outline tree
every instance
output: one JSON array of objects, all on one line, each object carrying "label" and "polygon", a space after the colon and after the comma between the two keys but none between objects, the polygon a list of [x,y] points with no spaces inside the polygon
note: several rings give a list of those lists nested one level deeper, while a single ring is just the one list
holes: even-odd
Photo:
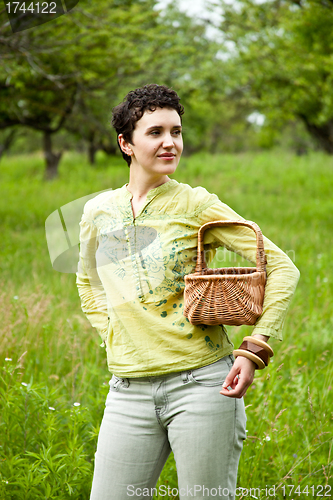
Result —
[{"label": "tree", "polygon": [[54,153],[52,149],[52,135],[60,129],[72,110],[79,84],[76,71],[68,63],[73,57],[73,51],[63,49],[66,45],[66,29],[59,24],[58,30],[50,23],[41,27],[28,30],[15,35],[8,33],[8,23],[4,22],[0,30],[0,53],[2,61],[0,77],[0,129],[4,130],[18,125],[29,127],[42,132],[44,151],[47,167],[47,176],[52,177],[56,172],[61,153]]},{"label": "tree", "polygon": [[220,25],[224,38],[224,50],[229,52],[230,58],[225,65],[225,70],[231,78],[223,91],[230,97],[240,101],[265,114],[268,124],[284,124],[289,120],[297,118],[303,121],[308,131],[322,149],[333,155],[333,95],[332,91],[333,71],[333,0],[268,0],[259,3],[254,0],[241,0],[235,3],[220,0],[223,10],[223,18]]}]

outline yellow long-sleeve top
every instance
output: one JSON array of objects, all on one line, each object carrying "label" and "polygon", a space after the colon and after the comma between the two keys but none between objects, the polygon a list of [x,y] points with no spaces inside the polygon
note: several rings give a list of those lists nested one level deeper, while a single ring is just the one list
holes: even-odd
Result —
[{"label": "yellow long-sleeve top", "polygon": [[[98,331],[106,345],[109,370],[120,377],[138,377],[159,375],[205,366],[233,352],[233,346],[222,326],[191,325],[183,313],[184,275],[194,272],[197,249],[197,233],[202,224],[216,220],[244,220],[227,205],[201,187],[193,188],[174,180],[169,181],[149,191],[145,204],[134,220],[131,204],[132,195],[125,186],[99,195],[86,204],[80,226],[80,259],[77,281],[83,311],[91,323]],[[267,278],[263,312],[254,327],[253,334],[262,334],[280,339],[285,315],[299,278],[299,272],[287,255],[265,237],[264,242],[267,261]],[[214,249],[222,246],[239,254],[251,262],[256,263],[256,235],[251,229],[241,226],[208,229],[204,236],[205,249],[212,249],[209,256],[213,259]]]}]

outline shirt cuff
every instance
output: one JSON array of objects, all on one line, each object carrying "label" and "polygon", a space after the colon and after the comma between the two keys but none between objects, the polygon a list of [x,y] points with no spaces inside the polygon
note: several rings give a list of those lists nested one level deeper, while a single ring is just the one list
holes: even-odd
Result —
[{"label": "shirt cuff", "polygon": [[273,328],[271,328],[263,326],[259,326],[255,327],[251,335],[255,335],[255,334],[267,336],[282,341],[283,339],[282,332],[280,331],[278,331]]}]

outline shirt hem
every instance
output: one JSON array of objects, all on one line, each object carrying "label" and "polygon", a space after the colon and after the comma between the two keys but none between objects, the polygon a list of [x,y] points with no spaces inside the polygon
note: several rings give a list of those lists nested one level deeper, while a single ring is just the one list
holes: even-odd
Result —
[{"label": "shirt hem", "polygon": [[114,371],[110,365],[109,367],[109,371],[116,376],[122,378],[142,378],[154,376],[161,376],[178,373],[185,371],[201,368],[208,365],[220,360],[224,357],[230,355],[233,351],[233,347],[232,349],[208,357],[203,360],[198,364],[192,364],[183,366],[178,368],[172,367],[168,370],[155,370],[142,372],[119,372],[116,370]]}]

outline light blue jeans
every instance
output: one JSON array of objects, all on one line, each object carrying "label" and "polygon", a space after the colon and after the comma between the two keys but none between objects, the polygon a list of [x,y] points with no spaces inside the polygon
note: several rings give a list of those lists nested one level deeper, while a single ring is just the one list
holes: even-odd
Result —
[{"label": "light blue jeans", "polygon": [[[110,391],[107,397],[105,411],[100,430],[95,458],[95,467],[90,500],[108,500],[151,499],[158,479],[169,454],[173,451],[177,468],[179,498],[213,499],[220,498],[233,500],[236,484],[238,463],[245,436],[246,419],[243,399],[228,398],[219,393],[221,386],[233,363],[233,356],[226,356],[213,364],[197,369],[162,376],[124,379],[113,376],[110,382]],[[156,490],[164,498],[173,498],[165,485]]]}]

